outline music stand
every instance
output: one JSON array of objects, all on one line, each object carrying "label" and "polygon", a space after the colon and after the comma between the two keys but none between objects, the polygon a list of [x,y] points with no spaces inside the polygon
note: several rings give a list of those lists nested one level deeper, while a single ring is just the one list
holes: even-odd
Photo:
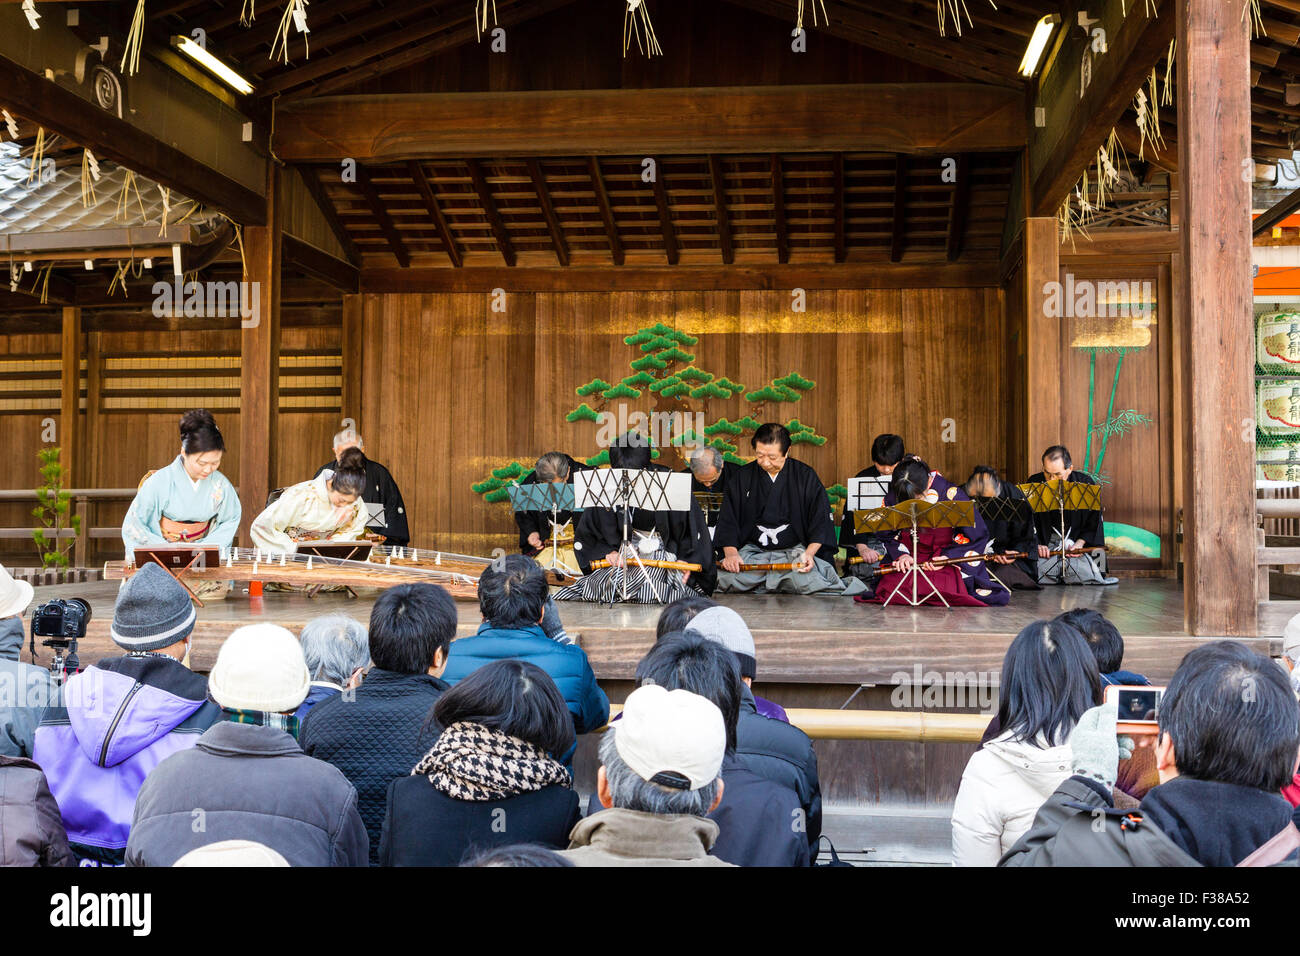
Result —
[{"label": "music stand", "polygon": [[[1065,510],[1101,510],[1101,486],[1053,478],[1042,482],[1035,482],[1018,485],[1025,494],[1031,509],[1036,513],[1058,512],[1060,540],[1060,582],[1065,585],[1068,567],[1066,542],[1068,535],[1065,520]],[[1078,583],[1084,583],[1081,577]]]},{"label": "music stand", "polygon": [[849,510],[854,512],[871,510],[883,507],[884,498],[889,493],[892,476],[869,477],[851,478],[846,482],[848,489],[845,506]]},{"label": "music stand", "polygon": [[[968,527],[974,524],[974,503],[970,501],[942,500],[932,503],[922,499],[911,499],[894,505],[855,512],[854,524],[856,533],[867,533],[887,530],[911,532],[913,550],[919,550],[919,529]],[[904,581],[882,602],[885,607],[896,596],[901,595],[901,599],[914,608],[936,594],[947,608],[951,606],[923,569],[914,553],[912,567],[904,572]],[[918,579],[923,579],[930,590],[922,596],[918,588]],[[904,592],[909,577],[911,581],[912,593],[910,599]]]},{"label": "music stand", "polygon": [[574,513],[583,510],[575,507],[574,485],[565,482],[549,483],[512,484],[507,489],[513,511],[549,511],[551,530],[551,560],[542,569],[569,576],[574,570],[558,560],[559,542],[558,511],[568,511]]},{"label": "music stand", "polygon": [[184,545],[182,546],[149,546],[135,548],[133,554],[137,570],[147,563],[154,563],[160,566],[179,583],[183,586],[197,605],[203,607],[203,603],[182,577],[192,568],[203,569],[209,566],[219,567],[221,562],[221,548],[214,545]]},{"label": "music stand", "polygon": [[[630,556],[640,569],[658,603],[663,603],[663,598],[640,558],[638,550],[629,546],[630,512],[632,508],[656,511],[689,511],[692,503],[689,474],[650,470],[610,468],[576,472],[573,487],[576,506],[580,508],[605,508],[622,513],[622,539],[619,552],[624,561]],[[622,597],[625,602],[628,596],[626,566],[624,562],[619,576],[622,588]],[[610,606],[614,602],[611,592]]]},{"label": "music stand", "polygon": [[[296,556],[320,557],[329,560],[368,560],[374,543],[363,539],[354,541],[343,542],[323,541],[302,541],[297,543]],[[309,599],[314,598],[325,585],[319,584],[307,588],[306,593]],[[342,586],[353,599],[357,597],[356,592],[348,585]]]}]

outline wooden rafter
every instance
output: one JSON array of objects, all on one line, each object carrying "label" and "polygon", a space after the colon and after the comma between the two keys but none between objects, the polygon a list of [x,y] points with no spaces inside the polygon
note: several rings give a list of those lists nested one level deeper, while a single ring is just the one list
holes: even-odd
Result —
[{"label": "wooden rafter", "polygon": [[789,241],[785,205],[783,167],[780,155],[774,153],[771,157],[771,170],[775,233],[778,261],[781,265],[789,262]]},{"label": "wooden rafter", "polygon": [[438,234],[441,242],[453,266],[458,269],[463,266],[463,257],[451,233],[444,215],[420,162],[411,159],[407,164],[407,169],[423,201]]},{"label": "wooden rafter", "polygon": [[679,249],[672,221],[670,207],[666,187],[663,181],[663,165],[656,159],[654,163],[654,177],[652,181],[652,186],[664,241],[666,257],[669,265],[677,265],[679,258]]},{"label": "wooden rafter", "polygon": [[589,156],[587,161],[596,201],[604,226],[610,249],[611,257],[615,265],[622,266],[625,260],[624,250],[612,209],[608,193],[600,167],[599,159],[595,156]]},{"label": "wooden rafter", "polygon": [[949,262],[956,261],[961,253],[969,213],[972,171],[969,157],[960,155],[955,158],[955,178],[952,191],[946,246],[946,257]]},{"label": "wooden rafter", "polygon": [[316,167],[301,167],[300,172],[302,181],[316,203],[331,230],[342,246],[350,262],[355,265],[360,261],[357,249],[349,234],[339,218],[336,208],[325,193],[319,178],[320,169]]},{"label": "wooden rafter", "polygon": [[900,262],[903,254],[906,232],[906,190],[908,170],[908,158],[900,153],[896,157],[894,197],[890,254],[891,261]]},{"label": "wooden rafter", "polygon": [[401,267],[406,268],[410,266],[410,255],[401,236],[364,167],[359,164],[356,169],[356,183],[387,241],[391,251]]},{"label": "wooden rafter", "polygon": [[560,265],[567,267],[569,263],[569,251],[568,244],[552,203],[548,187],[538,159],[530,157],[527,161],[528,172],[552,241],[552,245]]},{"label": "wooden rafter", "polygon": [[722,260],[724,264],[733,264],[735,253],[731,225],[726,203],[726,189],[725,178],[720,158],[712,153],[708,159],[713,202]]},{"label": "wooden rafter", "polygon": [[465,162],[475,191],[501,254],[507,266],[513,267],[516,263],[516,253],[481,165],[477,159],[467,159]]}]

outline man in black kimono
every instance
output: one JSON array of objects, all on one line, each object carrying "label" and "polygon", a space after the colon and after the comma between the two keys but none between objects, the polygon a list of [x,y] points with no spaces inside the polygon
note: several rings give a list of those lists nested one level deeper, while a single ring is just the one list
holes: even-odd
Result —
[{"label": "man in black kimono", "polygon": [[[400,490],[386,467],[379,463],[365,458],[366,483],[362,498],[366,505],[369,516],[366,525],[366,532],[380,536],[382,544],[392,547],[404,547],[410,544],[410,535],[404,503]],[[337,461],[347,448],[356,447],[364,453],[364,443],[362,438],[354,429],[348,428],[334,435],[333,446],[335,460],[319,468],[316,476],[327,469],[332,470],[337,466]]]},{"label": "man in black kimono", "polygon": [[[884,544],[879,535],[870,532],[858,533],[855,526],[855,511],[846,506],[839,528],[839,545],[845,552],[845,575],[861,578],[870,590],[878,576],[878,570],[885,552]],[[871,451],[872,465],[857,473],[856,478],[873,478],[890,477],[904,456],[904,443],[901,437],[893,434],[880,434],[873,441]],[[847,562],[854,557],[862,558],[860,563],[851,564]]]},{"label": "man in black kimono", "polygon": [[[634,600],[653,600],[652,593],[667,601],[703,591],[714,563],[707,524],[698,503],[692,499],[689,511],[655,510],[640,508],[616,509],[597,507],[583,510],[576,524],[574,550],[585,578],[555,594],[557,600],[601,600],[622,589],[611,587],[625,569],[630,579],[636,579]],[[671,475],[669,468],[651,463],[651,449],[647,439],[637,434],[621,436],[609,450],[610,464],[613,469],[637,469]],[[643,559],[670,560],[702,565],[702,571],[685,576],[680,572],[651,567],[642,575],[634,559],[621,553],[626,519],[628,545]],[[592,571],[592,561],[608,561],[612,567]],[[654,587],[648,587],[642,577],[654,582]]]},{"label": "man in black kimono", "polygon": [[[522,553],[536,558],[544,548],[550,547],[552,536],[551,524],[552,511],[514,511],[515,521],[519,529],[519,546]],[[587,465],[562,452],[552,451],[543,455],[537,460],[534,471],[520,481],[521,485],[544,483],[572,485],[575,472],[589,469]],[[560,509],[555,515],[557,526],[561,528],[573,518],[574,512]]]},{"label": "man in black kimono", "polygon": [[[711,541],[721,509],[721,497],[734,470],[726,468],[722,452],[711,446],[703,446],[695,450],[690,457],[688,470],[692,476],[691,489],[692,495],[700,505],[707,523]],[[707,594],[711,594],[716,586],[717,563],[724,557],[721,549],[714,547],[714,567],[700,576],[699,582]]]},{"label": "man in black kimono", "polygon": [[[720,564],[719,589],[734,591],[784,591],[798,593],[860,593],[865,587],[859,579],[841,580],[832,565],[818,553],[833,556],[837,543],[827,492],[815,471],[804,463],[787,457],[791,442],[788,430],[780,424],[766,423],[750,438],[757,460],[735,469],[724,494],[723,504],[714,535],[714,546],[722,548],[725,556]],[[740,571],[742,564],[778,564],[791,563],[797,566],[789,571]]]},{"label": "man in black kimono", "polygon": [[[1016,590],[1040,590],[1037,580],[1037,540],[1033,513],[1024,493],[1017,485],[1002,481],[996,470],[987,466],[976,466],[963,488],[974,502],[986,526],[990,546],[989,569],[1007,586]],[[1031,555],[1027,558],[1015,558],[1007,555],[1021,552]]]},{"label": "man in black kimono", "polygon": [[[1061,511],[1053,510],[1034,514],[1039,560],[1039,582],[1055,577],[1061,577],[1060,561],[1061,537]],[[1066,509],[1064,513],[1065,535],[1065,550],[1105,546],[1104,525],[1101,510],[1080,510]],[[1096,479],[1084,472],[1073,469],[1069,451],[1063,445],[1048,447],[1042,457],[1043,471],[1030,476],[1027,483],[1036,483],[1056,479],[1091,485],[1099,484]],[[1116,577],[1103,577],[1091,558],[1083,556],[1078,558],[1067,557],[1066,573],[1063,580],[1075,579],[1088,584],[1111,585],[1119,583]]]}]

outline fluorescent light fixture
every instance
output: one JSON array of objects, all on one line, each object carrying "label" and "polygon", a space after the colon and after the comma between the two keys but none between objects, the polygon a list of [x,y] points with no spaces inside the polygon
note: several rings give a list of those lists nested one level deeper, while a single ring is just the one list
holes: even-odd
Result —
[{"label": "fluorescent light fixture", "polygon": [[1032,77],[1036,71],[1054,28],[1060,21],[1060,16],[1053,14],[1041,18],[1037,23],[1019,67],[1019,73],[1025,77]]},{"label": "fluorescent light fixture", "polygon": [[181,53],[189,57],[202,67],[233,89],[242,94],[250,94],[254,87],[244,78],[189,37],[179,35],[171,37],[171,45]]}]

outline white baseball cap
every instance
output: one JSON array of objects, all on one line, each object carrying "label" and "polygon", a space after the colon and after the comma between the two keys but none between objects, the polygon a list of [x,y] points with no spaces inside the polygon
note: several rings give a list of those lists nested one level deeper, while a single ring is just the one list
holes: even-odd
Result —
[{"label": "white baseball cap", "polygon": [[[713,782],[719,776],[726,746],[726,733],[722,713],[715,704],[705,698],[685,690],[667,690],[661,686],[648,684],[637,688],[626,699],[621,717],[614,727],[614,745],[621,759],[644,780],[680,789],[697,790]],[[690,786],[682,786],[678,780],[688,781]]]},{"label": "white baseball cap", "polygon": [[0,564],[0,618],[4,618],[22,614],[31,603],[34,595],[34,590],[31,584],[25,581],[15,580],[4,567]]}]

